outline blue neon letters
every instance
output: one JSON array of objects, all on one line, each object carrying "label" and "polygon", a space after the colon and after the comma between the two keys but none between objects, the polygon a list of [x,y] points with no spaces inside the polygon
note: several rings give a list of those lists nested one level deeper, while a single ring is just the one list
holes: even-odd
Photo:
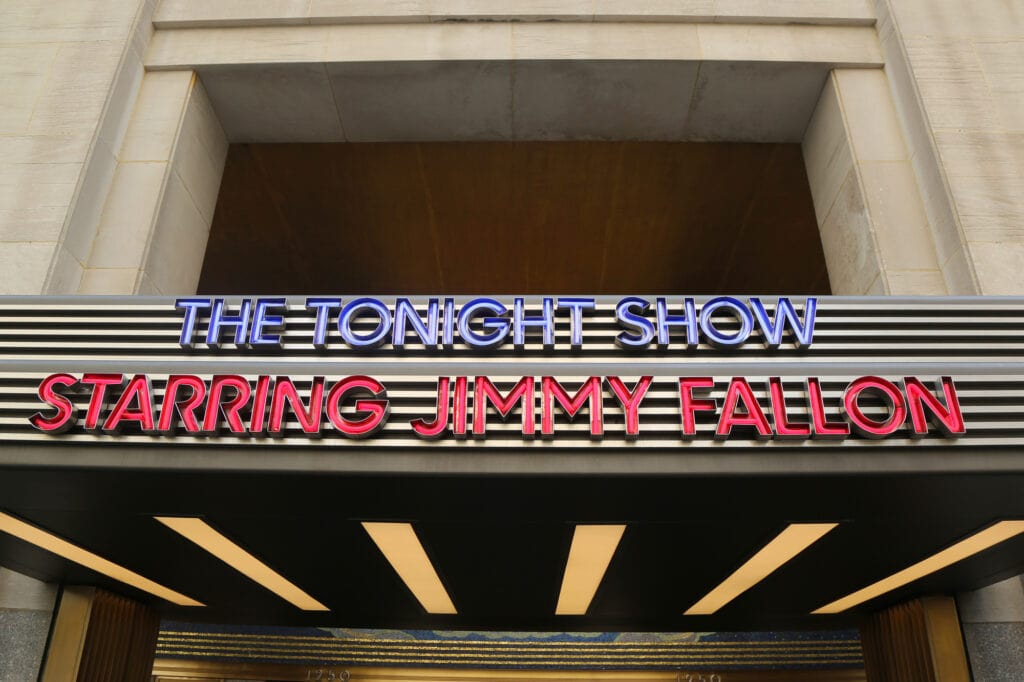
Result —
[{"label": "blue neon letters", "polygon": [[[588,341],[613,342],[624,350],[661,349],[736,348],[751,342],[773,349],[785,344],[804,349],[812,344],[818,301],[810,296],[798,307],[787,296],[765,301],[759,298],[714,297],[699,303],[692,297],[647,299],[630,295],[615,302],[614,321],[619,329],[608,331],[607,323],[587,334],[588,319],[598,307],[594,298],[568,297],[513,298],[511,308],[496,298],[479,297],[457,302],[452,298],[432,298],[417,304],[407,298],[397,298],[392,305],[379,298],[308,297],[302,306],[279,297],[244,298],[234,303],[223,298],[180,298],[175,307],[184,312],[179,342],[186,349],[202,343],[209,347],[279,347],[286,343],[309,344],[318,349],[338,348],[373,349],[389,343],[394,350],[412,347],[433,351],[461,345],[479,349],[499,347],[510,339],[518,351],[538,343],[544,350],[579,349]],[[302,325],[290,333],[286,326],[303,320]]]}]

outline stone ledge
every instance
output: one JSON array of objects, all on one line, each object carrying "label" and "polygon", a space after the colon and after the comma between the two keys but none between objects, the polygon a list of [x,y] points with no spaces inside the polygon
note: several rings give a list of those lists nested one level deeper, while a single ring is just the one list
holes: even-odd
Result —
[{"label": "stone ledge", "polygon": [[197,28],[156,31],[144,64],[148,70],[190,69],[213,65],[360,62],[565,59],[572,60],[681,60],[812,63],[851,68],[877,68],[884,64],[874,27],[734,24],[656,24],[642,23],[566,24],[465,23],[223,28]]},{"label": "stone ledge", "polygon": [[257,3],[246,0],[214,0],[200,4],[189,0],[163,0],[154,21],[157,29],[327,24],[475,22],[626,22],[797,24],[870,26],[875,24],[874,7],[866,0],[662,0],[655,2],[648,0],[508,0],[484,2],[477,0],[404,0],[396,3],[367,0],[273,0]]}]

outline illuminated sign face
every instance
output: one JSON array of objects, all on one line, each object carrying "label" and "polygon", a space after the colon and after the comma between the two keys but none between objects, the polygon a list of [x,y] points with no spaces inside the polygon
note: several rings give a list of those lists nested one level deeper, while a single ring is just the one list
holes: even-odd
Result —
[{"label": "illuminated sign face", "polygon": [[[591,442],[637,444],[655,427],[663,444],[696,447],[731,441],[812,442],[894,438],[904,442],[930,437],[946,440],[967,434],[968,428],[953,374],[852,375],[842,378],[819,372],[731,374],[689,371],[705,354],[726,369],[749,364],[748,356],[792,356],[800,365],[813,365],[818,299],[716,297],[709,300],[629,297],[608,301],[579,297],[512,298],[509,305],[495,298],[395,300],[372,298],[311,297],[299,302],[265,296],[230,302],[222,298],[176,299],[178,356],[204,364],[212,358],[234,362],[252,356],[269,366],[286,366],[295,358],[328,364],[340,358],[360,372],[297,374],[285,372],[57,372],[41,378],[37,386],[38,407],[26,421],[45,434],[141,435],[180,443],[212,438],[304,440],[310,444],[389,436],[424,441],[458,441],[500,436],[502,440],[578,440],[584,434]],[[654,368],[659,372],[609,373],[568,376],[556,372],[507,374],[524,355],[547,367],[563,369],[578,364]],[[412,391],[409,377],[392,377],[395,358],[403,360],[415,352],[439,367],[432,375],[419,371]],[[450,356],[474,359],[485,353],[484,372],[460,373],[445,364]],[[494,358],[504,344],[511,347],[511,357]],[[601,352],[602,362],[586,362],[589,352]],[[671,421],[676,435],[668,441],[663,434]]]},{"label": "illuminated sign face", "polygon": [[[38,397],[52,410],[31,415],[32,426],[46,432],[61,433],[78,424],[80,412],[68,394],[81,392],[87,405],[81,425],[86,431],[116,434],[127,428],[151,434],[174,435],[179,429],[185,434],[285,435],[287,416],[293,417],[306,435],[320,436],[329,428],[349,438],[365,438],[381,430],[389,420],[390,404],[384,383],[367,376],[346,376],[328,384],[323,376],[314,377],[308,389],[301,392],[290,377],[261,375],[252,380],[238,375],[215,375],[208,381],[194,375],[171,375],[160,398],[155,401],[151,380],[147,375],[87,374],[78,377],[68,374],[52,374],[40,383]],[[831,414],[823,401],[819,377],[807,378],[804,390],[799,392],[808,421],[792,420],[786,403],[794,403],[780,377],[771,377],[761,391],[769,395],[769,408],[762,407],[749,380],[737,376],[729,382],[722,402],[698,393],[715,387],[712,377],[679,377],[678,398],[681,439],[691,439],[698,435],[697,413],[714,415],[714,438],[725,439],[741,428],[758,438],[845,438],[853,431],[869,438],[881,438],[905,429],[919,437],[934,429],[950,437],[965,434],[965,425],[952,378],[942,377],[936,389],[941,398],[916,377],[905,377],[899,384],[873,375],[854,379],[843,392],[840,407]],[[487,435],[489,408],[505,419],[517,410],[521,416],[521,436],[556,436],[555,408],[571,420],[587,409],[590,437],[604,437],[605,391],[611,393],[624,425],[623,438],[639,438],[642,407],[653,377],[643,376],[631,387],[619,377],[589,377],[573,392],[555,378],[524,376],[504,393],[486,376],[439,377],[436,403],[430,416],[408,421],[409,432],[423,439],[481,437]],[[872,415],[860,405],[866,397],[885,401],[884,415]],[[537,394],[541,405],[538,429]],[[345,415],[349,404],[354,416]]]},{"label": "illuminated sign face", "polygon": [[[556,331],[561,324],[567,327],[568,347],[576,350],[584,345],[585,312],[596,308],[596,299],[576,297],[542,297],[538,311],[530,314],[522,297],[513,298],[511,309],[495,298],[473,298],[458,306],[453,298],[430,298],[418,309],[408,298],[398,298],[392,306],[377,298],[309,297],[304,304],[313,325],[312,344],[319,349],[338,342],[354,349],[377,348],[389,342],[394,349],[404,349],[411,338],[424,349],[450,348],[457,342],[476,349],[499,347],[510,338],[516,349],[525,347],[528,335],[540,336],[544,349],[556,348]],[[801,316],[789,298],[781,297],[767,305],[757,296],[746,301],[726,296],[710,299],[698,307],[693,297],[675,302],[661,296],[652,301],[638,297],[623,297],[615,306],[615,318],[622,331],[615,336],[615,343],[624,348],[670,347],[673,343],[696,349],[703,341],[719,348],[740,347],[756,334],[765,346],[777,349],[788,332],[795,347],[806,347],[812,344],[817,298],[806,299]],[[186,349],[201,343],[214,348],[228,343],[237,346],[278,346],[285,335],[286,298],[242,299],[233,313],[223,298],[179,298],[175,305],[185,313],[178,342]],[[369,329],[356,329],[360,322]]]}]

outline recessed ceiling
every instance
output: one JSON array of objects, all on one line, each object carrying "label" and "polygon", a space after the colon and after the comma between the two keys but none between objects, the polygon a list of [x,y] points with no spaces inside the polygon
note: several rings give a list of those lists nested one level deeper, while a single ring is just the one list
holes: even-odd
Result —
[{"label": "recessed ceiling", "polygon": [[679,141],[800,142],[833,64],[773,61],[611,60],[451,60],[441,61],[361,61],[337,63],[249,64],[199,67],[200,76],[229,141],[265,143],[298,142],[503,141],[546,140],[664,140]]},{"label": "recessed ceiling", "polygon": [[[863,613],[922,594],[946,593],[982,586],[1024,570],[1024,536],[1019,535],[838,615],[810,615],[814,610],[929,557],[1001,519],[1024,518],[1020,475],[730,477],[547,477],[348,476],[325,474],[278,474],[11,469],[0,480],[0,497],[7,511],[137,573],[208,605],[203,608],[162,604],[163,615],[176,619],[234,623],[423,629],[698,631],[850,627]],[[198,516],[331,610],[327,612],[303,612],[159,522],[153,516]],[[363,521],[410,523],[457,610],[457,615],[428,614],[364,529]],[[620,523],[626,527],[585,615],[557,616],[555,610],[576,526]],[[793,523],[839,523],[836,527],[710,616],[682,614]],[[0,532],[0,564],[48,581],[103,585],[147,602],[154,598]]]}]

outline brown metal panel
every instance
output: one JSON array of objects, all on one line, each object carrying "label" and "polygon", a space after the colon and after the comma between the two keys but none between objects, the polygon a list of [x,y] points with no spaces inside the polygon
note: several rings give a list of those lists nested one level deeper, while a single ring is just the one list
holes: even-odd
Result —
[{"label": "brown metal panel", "polygon": [[152,608],[138,608],[137,613],[137,622],[131,638],[125,673],[126,682],[138,680],[147,680],[151,671],[159,630],[160,619],[156,610]]},{"label": "brown metal panel", "polygon": [[309,144],[240,144],[230,148],[204,264],[199,291],[218,293],[301,293],[335,291],[433,293],[513,292],[526,294],[688,291],[694,293],[829,293],[827,275],[800,147],[794,144],[771,144],[573,141],[533,142]]},{"label": "brown metal panel", "polygon": [[861,635],[868,682],[971,682],[954,601],[948,597],[930,597],[899,604],[871,615],[861,626]]},{"label": "brown metal panel", "polygon": [[77,682],[146,682],[150,680],[157,633],[159,628],[159,618],[154,607],[97,589],[93,600],[88,629],[81,653]]}]

